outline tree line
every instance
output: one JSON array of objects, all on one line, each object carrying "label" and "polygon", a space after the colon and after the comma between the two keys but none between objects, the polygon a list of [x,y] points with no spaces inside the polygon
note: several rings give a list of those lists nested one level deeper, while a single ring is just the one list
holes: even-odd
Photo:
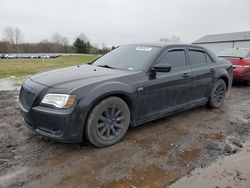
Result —
[{"label": "tree line", "polygon": [[0,42],[0,53],[72,53],[95,54],[103,54],[108,52],[112,49],[108,48],[104,43],[101,48],[91,44],[89,39],[83,34],[78,35],[75,39],[73,45],[69,44],[69,42],[68,38],[64,36],[57,32],[52,35],[50,40],[46,39],[43,40],[37,43],[28,43],[23,41],[24,35],[22,31],[19,28],[15,27],[6,27],[3,31],[3,38]]}]

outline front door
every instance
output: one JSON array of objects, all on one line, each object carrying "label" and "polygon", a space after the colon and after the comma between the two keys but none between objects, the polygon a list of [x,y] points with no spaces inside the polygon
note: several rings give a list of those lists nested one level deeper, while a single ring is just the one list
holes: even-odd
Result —
[{"label": "front door", "polygon": [[137,115],[138,120],[143,119],[147,117],[156,115],[160,115],[173,110],[180,108],[185,105],[189,102],[189,97],[192,75],[190,67],[187,63],[187,58],[186,53],[184,48],[176,48],[172,49],[169,49],[158,59],[157,64],[163,64],[165,63],[171,65],[171,72],[155,72],[155,78],[147,81],[144,84],[144,89],[139,94],[137,100],[139,104]]}]

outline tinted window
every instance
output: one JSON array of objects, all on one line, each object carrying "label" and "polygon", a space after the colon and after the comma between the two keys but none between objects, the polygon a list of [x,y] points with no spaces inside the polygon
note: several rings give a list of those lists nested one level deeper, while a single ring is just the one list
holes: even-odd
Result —
[{"label": "tinted window", "polygon": [[213,62],[209,55],[206,53],[206,59],[208,63],[212,63]]},{"label": "tinted window", "polygon": [[207,62],[206,60],[206,56],[204,52],[195,50],[189,50],[189,56],[191,65],[202,64],[206,63]]},{"label": "tinted window", "polygon": [[172,68],[174,68],[186,66],[186,61],[185,54],[184,50],[172,50],[174,51],[170,51],[163,55],[158,63],[159,64],[167,64],[171,65]]}]

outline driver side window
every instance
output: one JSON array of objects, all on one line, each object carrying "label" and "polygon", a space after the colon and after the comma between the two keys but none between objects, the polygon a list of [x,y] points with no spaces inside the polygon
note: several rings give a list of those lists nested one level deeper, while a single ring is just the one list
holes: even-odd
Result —
[{"label": "driver side window", "polygon": [[185,67],[186,65],[186,58],[184,49],[175,49],[177,50],[172,50],[167,52],[162,56],[157,64],[167,64],[171,65],[172,69],[173,68]]}]

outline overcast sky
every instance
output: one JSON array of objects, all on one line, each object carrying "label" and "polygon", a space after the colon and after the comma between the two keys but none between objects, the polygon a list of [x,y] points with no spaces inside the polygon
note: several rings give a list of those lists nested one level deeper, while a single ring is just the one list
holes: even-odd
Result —
[{"label": "overcast sky", "polygon": [[67,37],[68,37],[71,43],[78,34],[83,33],[89,38],[92,43],[105,43],[109,45],[113,45],[138,42],[158,42],[160,38],[170,37],[173,35],[179,36],[183,42],[188,43],[193,41],[207,34],[233,32],[250,30],[250,0],[70,0],[0,0],[0,39],[3,38],[2,32],[5,27],[10,26],[19,27],[24,34],[24,38],[25,42],[38,42],[44,39],[50,39],[53,33],[58,32]]}]

